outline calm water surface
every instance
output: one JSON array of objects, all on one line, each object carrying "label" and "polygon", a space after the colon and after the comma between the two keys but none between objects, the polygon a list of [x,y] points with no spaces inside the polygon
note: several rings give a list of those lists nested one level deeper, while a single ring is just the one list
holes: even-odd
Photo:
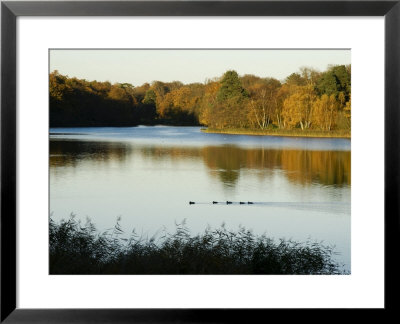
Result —
[{"label": "calm water surface", "polygon": [[[208,225],[214,229],[224,223],[228,229],[238,229],[240,224],[258,234],[265,234],[270,237],[292,239],[302,241],[309,239],[336,246],[337,260],[344,264],[345,269],[350,270],[351,141],[346,139],[300,138],[215,134],[202,133],[199,127],[140,126],[129,128],[60,128],[50,129],[50,209],[55,220],[68,218],[72,212],[84,221],[88,217],[94,222],[99,230],[105,230],[114,226],[117,218],[121,216],[121,226],[128,234],[134,229],[145,236],[152,236],[164,228],[173,232],[176,224],[184,220],[192,233],[203,232]],[[252,201],[254,205],[212,205],[212,201]],[[202,204],[189,205],[191,200]]]}]

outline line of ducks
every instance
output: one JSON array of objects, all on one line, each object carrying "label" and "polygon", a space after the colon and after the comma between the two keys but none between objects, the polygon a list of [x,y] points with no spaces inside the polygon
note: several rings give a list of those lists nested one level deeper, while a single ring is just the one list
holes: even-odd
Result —
[{"label": "line of ducks", "polygon": [[[239,204],[253,204],[253,202],[246,202],[248,203],[244,202],[239,202]],[[215,204],[219,204],[221,202],[214,201],[211,203]],[[230,201],[226,201],[226,204],[231,204],[234,202]],[[189,204],[195,204],[195,202],[191,201],[190,200]]]}]

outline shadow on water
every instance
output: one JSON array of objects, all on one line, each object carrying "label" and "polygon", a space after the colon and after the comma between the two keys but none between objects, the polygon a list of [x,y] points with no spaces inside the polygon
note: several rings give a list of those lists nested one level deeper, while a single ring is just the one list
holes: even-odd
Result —
[{"label": "shadow on water", "polygon": [[144,159],[148,159],[155,163],[167,161],[176,162],[188,160],[194,160],[203,163],[207,168],[211,177],[216,177],[224,186],[234,187],[237,183],[241,173],[247,170],[254,171],[261,180],[273,176],[274,172],[281,171],[291,183],[307,186],[315,183],[328,186],[342,187],[351,185],[351,151],[326,151],[282,149],[248,148],[237,147],[233,145],[195,147],[146,146],[132,145],[128,143],[92,142],[65,140],[50,140],[50,168],[69,166],[74,167],[85,161],[105,163],[123,163],[133,156],[138,155]]}]

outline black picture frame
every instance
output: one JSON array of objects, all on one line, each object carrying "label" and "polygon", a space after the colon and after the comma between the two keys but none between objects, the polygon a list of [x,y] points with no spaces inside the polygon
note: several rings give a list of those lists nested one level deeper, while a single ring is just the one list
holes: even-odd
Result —
[{"label": "black picture frame", "polygon": [[[385,21],[385,177],[385,313],[396,311],[397,303],[396,295],[399,281],[395,264],[398,254],[398,242],[400,225],[399,164],[400,149],[399,142],[400,116],[400,0],[389,1],[284,1],[98,1],[69,1],[5,1],[1,3],[1,243],[1,322],[10,323],[86,323],[93,322],[110,323],[151,322],[216,322],[259,321],[255,318],[265,318],[277,310],[180,309],[16,309],[17,292],[16,279],[16,210],[17,206],[16,141],[17,132],[16,111],[16,19],[20,16],[384,16]],[[292,310],[300,314],[305,314],[300,310]],[[382,310],[376,310],[378,314],[382,316]]]}]

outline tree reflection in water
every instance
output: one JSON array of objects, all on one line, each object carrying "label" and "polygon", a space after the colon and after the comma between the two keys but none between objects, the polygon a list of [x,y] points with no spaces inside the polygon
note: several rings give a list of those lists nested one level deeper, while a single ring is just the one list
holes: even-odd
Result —
[{"label": "tree reflection in water", "polygon": [[258,171],[256,175],[262,179],[269,177],[277,170],[283,171],[283,173],[290,182],[306,186],[315,183],[322,185],[343,187],[351,185],[351,151],[332,151],[285,149],[245,148],[233,145],[195,147],[181,146],[148,146],[134,145],[124,142],[92,142],[65,140],[50,140],[50,166],[55,172],[58,167],[70,166],[75,167],[80,163],[86,161],[102,163],[125,163],[130,157],[137,155],[156,163],[165,161],[176,162],[188,160],[203,161],[209,171],[210,176],[215,177],[225,186],[230,187],[236,186],[241,173],[246,170]]}]

